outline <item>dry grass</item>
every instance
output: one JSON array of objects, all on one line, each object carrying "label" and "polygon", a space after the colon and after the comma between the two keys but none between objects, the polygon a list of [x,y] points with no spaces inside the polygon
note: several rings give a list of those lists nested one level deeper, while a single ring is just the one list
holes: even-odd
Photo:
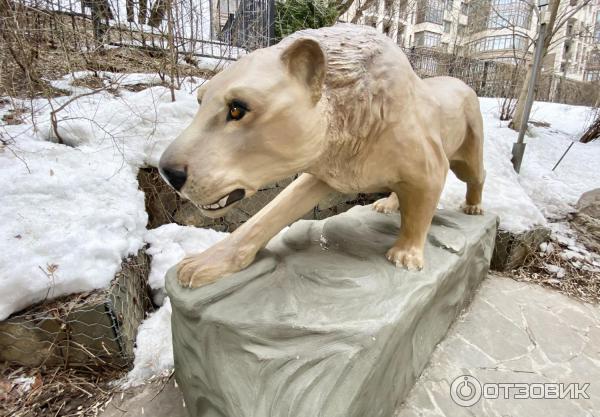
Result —
[{"label": "dry grass", "polygon": [[[144,51],[133,48],[122,47],[106,50],[102,50],[84,55],[73,51],[68,61],[64,59],[65,52],[60,50],[40,50],[39,70],[43,79],[57,79],[72,72],[88,70],[94,72],[103,71],[121,73],[141,72],[145,73],[160,72],[164,62],[159,58],[154,57]],[[32,96],[41,97],[52,97],[69,95],[70,92],[52,87],[49,83],[42,83],[38,85],[31,86],[27,83],[18,67],[7,61],[0,77],[0,95],[23,98]],[[196,76],[207,78],[212,77],[213,73],[199,69],[191,65],[181,64],[177,68],[181,77]],[[80,81],[82,86],[91,88],[99,82],[91,77],[85,81]]]},{"label": "dry grass", "polygon": [[[517,281],[532,282],[557,290],[567,295],[589,303],[600,303],[600,273],[597,266],[592,265],[586,261],[570,259],[564,255],[568,247],[558,242],[553,240],[554,249],[548,252],[541,253],[539,249],[535,248],[525,262],[523,266],[511,272],[510,276]],[[549,270],[548,266],[562,269],[560,274]]]},{"label": "dry grass", "polygon": [[44,369],[12,368],[6,367],[0,371],[0,416],[21,417],[80,417],[97,416],[104,408],[117,389],[109,383],[123,375],[123,371],[101,371],[97,369],[66,369],[61,367]]}]

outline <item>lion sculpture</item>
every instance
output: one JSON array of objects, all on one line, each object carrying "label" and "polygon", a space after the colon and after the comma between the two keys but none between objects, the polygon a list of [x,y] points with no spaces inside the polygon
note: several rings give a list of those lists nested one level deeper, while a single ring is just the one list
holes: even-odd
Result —
[{"label": "lion sculpture", "polygon": [[484,178],[483,155],[483,126],[478,99],[474,91],[460,80],[449,77],[418,78],[402,50],[392,40],[368,27],[347,24],[296,32],[276,45],[250,53],[216,75],[198,90],[199,109],[192,122],[170,145],[161,157],[159,166],[162,177],[184,197],[194,202],[206,216],[221,217],[241,200],[251,196],[264,185],[299,173],[303,173],[260,211],[226,238],[202,253],[185,258],[177,267],[180,285],[197,287],[247,267],[275,234],[310,210],[330,192],[391,192],[390,196],[373,203],[374,210],[387,213],[400,210],[402,221],[397,240],[387,253],[387,258],[398,266],[413,270],[422,268],[424,244],[449,168],[466,184],[466,200],[462,209],[468,214],[480,214]]}]

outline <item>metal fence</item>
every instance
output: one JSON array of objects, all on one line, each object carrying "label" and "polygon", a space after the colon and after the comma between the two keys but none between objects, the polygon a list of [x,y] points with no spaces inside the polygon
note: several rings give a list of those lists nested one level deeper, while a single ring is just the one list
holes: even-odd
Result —
[{"label": "metal fence", "polygon": [[[442,52],[427,48],[411,48],[404,51],[417,74],[422,77],[443,76],[452,76],[462,80],[475,90],[479,97],[517,97],[525,75],[526,67],[523,61],[514,65],[506,63],[472,58]],[[540,74],[536,91],[536,100],[562,103],[566,104],[595,106],[600,90],[597,83],[575,81],[552,74]]]},{"label": "metal fence", "polygon": [[[274,0],[57,0],[1,0],[0,15],[0,31],[10,31],[17,27],[26,28],[33,42],[41,40],[52,43],[51,47],[74,48],[82,52],[100,47],[123,46],[144,48],[175,49],[178,54],[223,59],[235,59],[251,50],[270,45],[274,37]],[[5,34],[5,41],[11,41],[11,34]]]},{"label": "metal fence", "polygon": [[[124,47],[139,49],[163,59],[163,65],[158,65],[159,72],[184,60],[197,64],[204,58],[235,60],[245,53],[274,43],[275,0],[9,0],[0,0],[0,29],[9,60],[18,61],[19,66],[35,71],[33,62],[41,49],[48,48],[62,52],[65,61],[81,59],[87,62],[96,59],[93,55],[100,49]],[[446,75],[457,77],[469,84],[480,96],[515,97],[525,75],[525,64],[513,65],[497,61],[476,59],[442,52],[435,49],[413,47],[405,51],[416,72],[423,77]],[[570,80],[556,75],[541,74],[536,99],[571,104],[594,105],[598,89],[588,83]]]}]

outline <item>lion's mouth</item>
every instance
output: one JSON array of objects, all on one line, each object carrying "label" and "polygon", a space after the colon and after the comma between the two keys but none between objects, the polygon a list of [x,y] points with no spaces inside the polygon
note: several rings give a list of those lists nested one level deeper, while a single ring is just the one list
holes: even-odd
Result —
[{"label": "lion's mouth", "polygon": [[205,205],[201,205],[201,209],[208,211],[215,211],[220,210],[234,203],[243,199],[246,193],[244,189],[236,189],[228,194],[224,196],[215,202],[210,204]]}]

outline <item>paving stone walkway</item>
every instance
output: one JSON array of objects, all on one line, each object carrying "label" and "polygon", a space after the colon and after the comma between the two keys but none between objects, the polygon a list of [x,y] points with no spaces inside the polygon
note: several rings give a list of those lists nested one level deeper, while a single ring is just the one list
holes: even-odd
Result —
[{"label": "paving stone walkway", "polygon": [[[473,416],[524,417],[600,417],[600,307],[588,305],[537,285],[517,282],[507,278],[492,275],[484,281],[471,305],[453,326],[445,340],[438,345],[426,369],[395,417],[450,417]],[[101,417],[187,417],[180,392],[171,381],[167,383],[153,383],[116,396]],[[575,399],[544,399],[540,398],[518,399],[524,396],[532,397],[564,395],[568,394],[590,397]],[[473,406],[463,407],[453,401],[450,393],[452,381],[464,375],[469,377],[460,379],[455,383],[454,396],[458,402],[470,403],[479,398]],[[571,391],[567,391],[569,383],[579,383],[579,387],[572,386]]]},{"label": "paving stone walkway", "polygon": [[[483,283],[468,310],[452,327],[446,339],[438,345],[427,367],[398,413],[396,417],[471,416],[538,417],[583,417],[600,416],[600,307],[584,304],[557,292],[532,284],[522,283],[506,278],[490,276]],[[579,383],[579,392],[574,385],[568,396],[587,395],[590,399],[558,399],[560,384]],[[453,388],[457,400],[469,404],[478,398],[478,385],[482,387],[479,402],[469,407],[458,406],[450,397],[451,383],[462,375],[468,375],[467,379],[459,379]],[[569,389],[564,384],[562,395]]]},{"label": "paving stone walkway", "polygon": [[176,386],[174,377],[168,380],[159,380],[130,390],[121,394],[117,394],[108,405],[100,417],[189,417],[184,406],[182,394]]}]

